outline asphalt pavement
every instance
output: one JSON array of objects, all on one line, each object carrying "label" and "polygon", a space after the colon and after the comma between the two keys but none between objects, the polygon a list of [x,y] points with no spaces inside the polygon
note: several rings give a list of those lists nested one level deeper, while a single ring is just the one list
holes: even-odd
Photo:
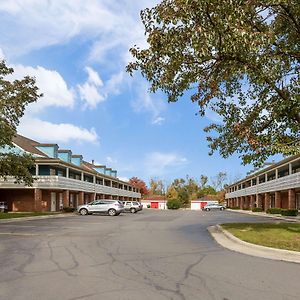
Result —
[{"label": "asphalt pavement", "polygon": [[229,212],[171,211],[145,210],[136,214],[125,213],[117,217],[99,215],[31,220],[0,224],[0,300],[75,300],[79,299],[94,300],[158,300],[163,299],[200,300],[245,300],[249,299],[280,300],[300,299],[299,282],[300,264],[277,261],[245,255],[223,248],[214,241],[207,230],[208,226],[229,222],[276,222],[272,219]]}]

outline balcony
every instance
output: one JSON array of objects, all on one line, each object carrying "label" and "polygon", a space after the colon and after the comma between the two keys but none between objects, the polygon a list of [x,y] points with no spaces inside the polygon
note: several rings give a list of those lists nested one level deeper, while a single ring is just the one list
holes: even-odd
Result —
[{"label": "balcony", "polygon": [[280,191],[297,188],[300,188],[300,173],[297,173],[290,175],[269,181],[253,186],[249,187],[236,191],[224,194],[226,199],[231,198],[246,196],[265,193],[270,192]]},{"label": "balcony", "polygon": [[140,198],[142,194],[138,193],[111,187],[101,185],[83,181],[64,177],[56,176],[35,176],[36,179],[32,187],[27,187],[23,184],[15,184],[15,178],[9,178],[5,182],[2,178],[0,181],[0,188],[12,188],[16,189],[19,188],[34,188],[45,189],[62,190],[81,191],[89,193],[94,193],[111,195],[129,197]]}]

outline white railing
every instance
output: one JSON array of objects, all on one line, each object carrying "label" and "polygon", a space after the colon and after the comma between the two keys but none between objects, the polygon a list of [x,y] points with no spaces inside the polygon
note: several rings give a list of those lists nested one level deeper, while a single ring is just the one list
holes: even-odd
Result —
[{"label": "white railing", "polygon": [[269,192],[281,191],[291,189],[300,188],[300,173],[296,173],[291,175],[286,176],[266,182],[253,186],[249,187],[236,191],[230,193],[226,193],[225,195],[225,199],[238,197],[264,193]]},{"label": "white railing", "polygon": [[36,176],[32,187],[27,187],[23,184],[16,184],[14,178],[10,177],[5,182],[2,178],[0,181],[0,188],[29,188],[52,189],[64,190],[79,191],[93,193],[95,192],[101,194],[105,194],[109,195],[129,197],[140,198],[141,194],[139,193],[121,189],[110,187],[83,181],[64,177],[56,176]]}]

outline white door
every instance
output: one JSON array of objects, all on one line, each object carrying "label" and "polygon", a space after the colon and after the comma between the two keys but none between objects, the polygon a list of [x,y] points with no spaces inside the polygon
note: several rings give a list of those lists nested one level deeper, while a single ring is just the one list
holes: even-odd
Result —
[{"label": "white door", "polygon": [[200,203],[191,202],[191,210],[200,210]]},{"label": "white door", "polygon": [[56,210],[56,194],[55,192],[51,192],[51,212],[57,211]]}]

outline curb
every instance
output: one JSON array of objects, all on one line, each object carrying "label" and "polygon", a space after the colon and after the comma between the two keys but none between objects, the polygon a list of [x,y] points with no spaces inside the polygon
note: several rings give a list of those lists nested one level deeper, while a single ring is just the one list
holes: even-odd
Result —
[{"label": "curb", "polygon": [[257,213],[248,211],[240,210],[235,210],[227,209],[227,211],[234,212],[238,213],[245,214],[253,216],[257,216],[269,218],[281,220],[292,222],[300,223],[300,219],[298,218],[286,218],[282,216],[278,215],[267,214],[262,212],[263,213]]},{"label": "curb", "polygon": [[76,216],[75,214],[55,214],[51,215],[39,216],[23,217],[15,218],[6,219],[2,219],[0,220],[0,224],[3,223],[7,223],[23,221],[37,220],[41,219],[58,218],[63,218],[67,217]]},{"label": "curb", "polygon": [[219,224],[215,226],[211,226],[207,228],[209,232],[216,241],[220,245],[230,250],[244,254],[257,257],[288,262],[299,263],[300,265],[300,252],[286,250],[282,249],[278,249],[257,245],[246,242],[241,240],[222,228]]}]

